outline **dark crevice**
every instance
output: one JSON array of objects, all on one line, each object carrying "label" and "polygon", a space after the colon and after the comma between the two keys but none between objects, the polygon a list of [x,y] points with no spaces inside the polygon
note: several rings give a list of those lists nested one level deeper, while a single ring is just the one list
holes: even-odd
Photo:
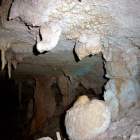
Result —
[{"label": "dark crevice", "polygon": [[0,7],[2,4],[2,0],[0,0]]}]

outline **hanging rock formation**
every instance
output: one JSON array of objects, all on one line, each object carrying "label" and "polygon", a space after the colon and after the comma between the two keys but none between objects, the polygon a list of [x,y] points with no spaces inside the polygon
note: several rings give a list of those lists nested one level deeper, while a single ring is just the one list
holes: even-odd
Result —
[{"label": "hanging rock formation", "polygon": [[43,40],[37,43],[37,50],[42,53],[44,51],[49,51],[57,45],[61,32],[61,30],[59,26],[60,25],[58,25],[55,23],[49,22],[51,23],[44,23],[40,28],[40,32],[42,39]]},{"label": "hanging rock formation", "polygon": [[22,54],[13,52],[13,51],[14,50],[10,49],[6,51],[5,56],[8,63],[8,74],[10,79],[11,77],[11,63],[13,65],[16,70],[17,67],[17,63],[19,63],[23,61],[23,55]]},{"label": "hanging rock formation", "polygon": [[90,101],[88,97],[86,95],[82,95],[84,96],[79,97],[77,101],[75,102],[73,107],[69,110],[68,110],[65,118],[65,122],[66,130],[70,140],[91,140],[95,138],[98,135],[103,132],[109,127],[110,121],[111,116],[107,106],[106,103],[100,100],[98,100],[94,99]]},{"label": "hanging rock formation", "polygon": [[81,60],[87,56],[92,55],[90,54],[94,55],[97,54],[101,51],[100,36],[99,34],[88,35],[88,36],[85,34],[84,34],[80,36],[77,42],[76,41],[75,51],[79,58]]},{"label": "hanging rock formation", "polygon": [[[134,107],[140,99],[140,87],[137,78],[140,83],[140,72],[139,68],[140,60],[140,0],[13,0],[2,0],[0,3],[0,45],[2,64],[2,68],[3,70],[7,59],[8,63],[9,77],[11,76],[11,63],[15,68],[19,62],[17,54],[22,53],[24,54],[24,60],[13,73],[18,74],[17,78],[21,74],[30,74],[55,75],[57,83],[63,98],[63,107],[69,106],[73,100],[77,98],[79,92],[73,92],[73,86],[75,90],[79,83],[83,85],[87,89],[92,88],[98,93],[102,93],[101,86],[103,86],[106,81],[102,82],[98,82],[103,80],[103,75],[100,76],[103,59],[104,57],[104,68],[106,71],[106,76],[109,80],[105,86],[104,99],[107,104],[113,120],[116,120],[120,112],[129,107]],[[37,83],[37,87],[35,91],[35,97],[34,116],[32,121],[30,134],[34,134],[38,129],[44,125],[45,121],[53,115],[55,108],[54,96],[50,89],[52,81],[49,81],[46,76],[38,78],[36,76]],[[109,135],[116,132],[112,132],[115,128],[111,127],[112,131],[109,131]],[[120,132],[123,138],[123,132],[118,131],[117,138]],[[103,58],[101,54],[96,55],[100,50],[103,55]],[[4,75],[5,71],[4,69],[0,74],[0,75]],[[126,137],[133,139],[136,135]],[[66,77],[60,75],[65,72]],[[110,139],[116,136],[108,136]],[[134,134],[137,126],[134,127]],[[44,51],[50,51],[46,53],[42,53]],[[78,61],[77,56],[78,56],[81,61]],[[95,63],[100,65],[99,67],[95,65]],[[89,55],[94,55],[96,56],[89,57]],[[70,81],[72,85],[68,85]],[[114,126],[118,126],[114,122]],[[47,89],[48,94],[45,93]],[[41,54],[39,54],[37,49]]]}]

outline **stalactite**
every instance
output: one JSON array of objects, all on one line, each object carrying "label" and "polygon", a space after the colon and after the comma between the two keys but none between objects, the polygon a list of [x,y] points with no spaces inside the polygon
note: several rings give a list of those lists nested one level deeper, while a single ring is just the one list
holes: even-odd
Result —
[{"label": "stalactite", "polygon": [[37,50],[41,53],[45,51],[49,51],[55,47],[56,47],[57,44],[59,40],[61,33],[61,29],[57,23],[49,22],[51,23],[44,23],[40,28],[40,32],[42,39],[39,43],[37,38]]},{"label": "stalactite", "polygon": [[8,62],[8,74],[10,79],[11,77],[11,63],[13,65],[16,70],[17,67],[17,63],[19,63],[23,61],[23,55],[21,54],[19,54],[12,51],[14,50],[10,49],[7,51],[6,51],[5,55],[6,59]]},{"label": "stalactite", "polygon": [[10,79],[11,77],[11,60],[9,60],[8,63],[8,75]]},{"label": "stalactite", "polygon": [[22,82],[20,81],[18,81],[18,90],[19,98],[20,108],[21,110],[21,99],[22,87]]},{"label": "stalactite", "polygon": [[95,34],[89,35],[84,34],[80,36],[78,40],[79,41],[76,41],[75,51],[79,59],[81,60],[87,56],[91,54],[94,55],[100,53],[101,49],[101,43],[100,38],[101,38],[99,34]]},{"label": "stalactite", "polygon": [[3,70],[7,62],[6,63],[5,54],[5,50],[1,50],[1,54],[2,66],[2,70]]},{"label": "stalactite", "polygon": [[[8,40],[0,39],[0,41],[3,47],[1,49],[1,54],[2,68],[1,67],[2,71],[4,69],[6,64],[8,60],[6,62],[7,57],[6,59],[6,52],[10,50],[12,49],[10,49],[12,44],[18,42],[14,40]],[[12,56],[8,57],[9,58]],[[10,70],[8,71],[10,72]],[[8,74],[10,75],[10,73]],[[10,68],[10,67],[9,66],[9,68]]]}]

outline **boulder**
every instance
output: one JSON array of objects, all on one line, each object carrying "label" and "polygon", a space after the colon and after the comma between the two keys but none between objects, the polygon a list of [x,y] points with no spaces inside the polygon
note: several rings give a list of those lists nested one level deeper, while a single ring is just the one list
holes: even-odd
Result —
[{"label": "boulder", "polygon": [[66,130],[70,140],[91,140],[98,135],[103,132],[107,129],[110,123],[110,120],[111,116],[108,108],[105,102],[100,100],[94,99],[90,101],[90,99],[85,95],[81,96],[80,96],[71,109],[67,111],[65,119],[65,122]]}]

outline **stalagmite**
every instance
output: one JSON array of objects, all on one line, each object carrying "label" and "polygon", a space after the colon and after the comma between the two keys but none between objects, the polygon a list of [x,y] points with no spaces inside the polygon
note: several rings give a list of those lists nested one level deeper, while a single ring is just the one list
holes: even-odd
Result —
[{"label": "stalagmite", "polygon": [[90,101],[90,100],[86,95],[82,95],[84,96],[79,97],[77,101],[76,101],[71,109],[67,111],[65,119],[65,122],[66,130],[70,140],[93,140],[95,137],[103,132],[109,127],[110,121],[111,116],[108,108],[105,102],[103,101],[94,99]]},{"label": "stalagmite", "polygon": [[113,121],[117,119],[119,111],[125,110],[124,109],[132,106],[138,102],[140,101],[140,85],[136,78],[135,78],[139,71],[138,64],[137,56],[138,50],[137,48],[133,49],[132,47],[127,47],[127,50],[123,49],[123,46],[121,50],[118,45],[113,48],[115,49],[109,48],[109,44],[107,42],[104,44],[104,48],[102,49],[103,57],[104,57],[106,61],[105,63],[106,73],[106,77],[109,78],[110,78],[105,87],[104,97],[105,101],[107,104],[111,113],[112,119]]}]

